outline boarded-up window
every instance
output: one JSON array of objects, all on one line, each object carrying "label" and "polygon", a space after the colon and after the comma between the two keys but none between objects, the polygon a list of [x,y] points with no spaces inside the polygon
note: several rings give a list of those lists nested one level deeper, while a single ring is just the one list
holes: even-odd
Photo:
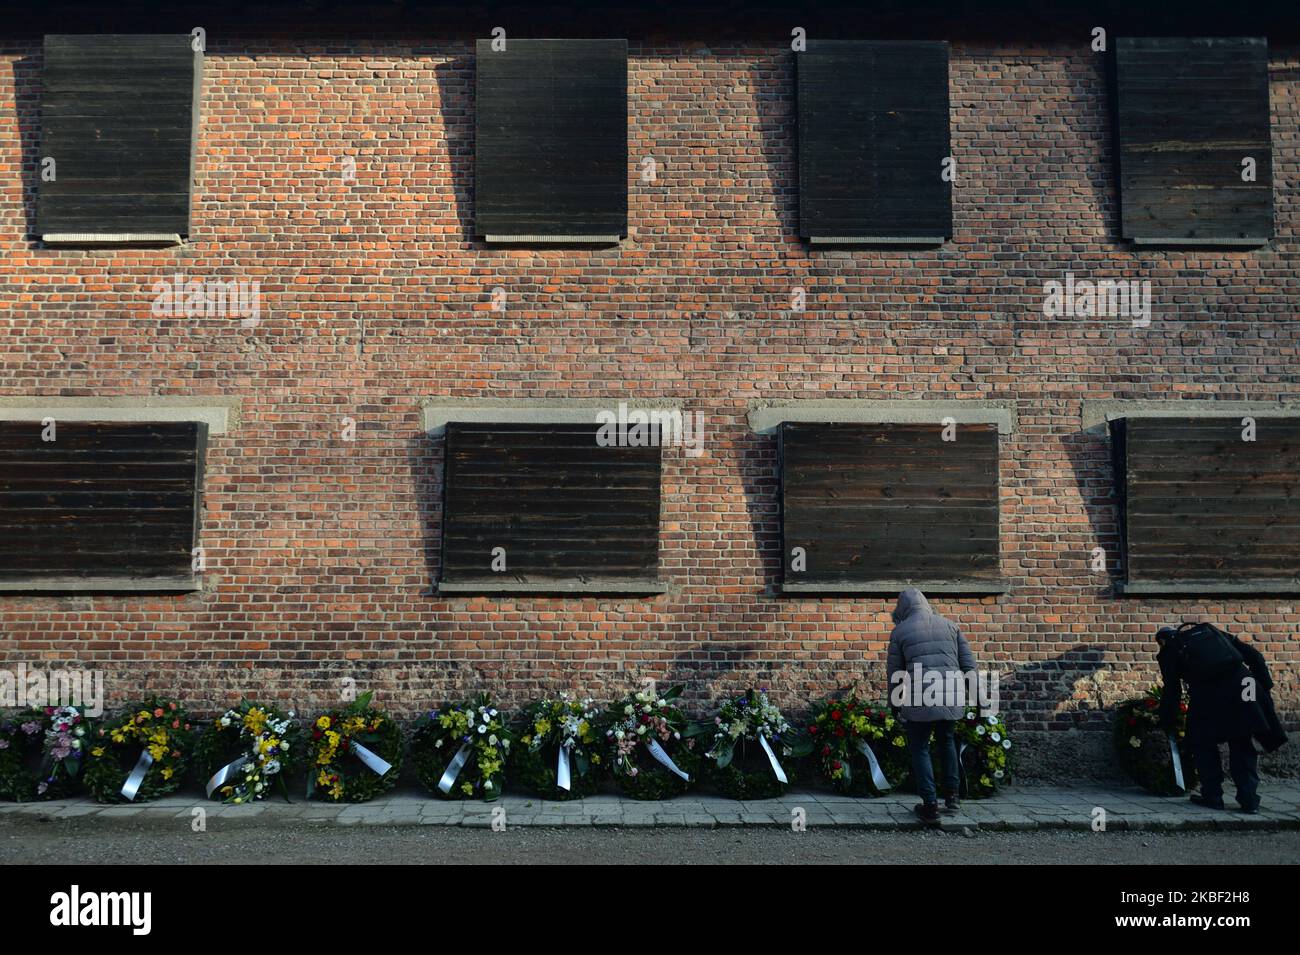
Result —
[{"label": "boarded-up window", "polygon": [[1261,244],[1273,235],[1273,209],[1267,40],[1260,38],[1119,38],[1116,43],[1115,69],[1122,236],[1141,244]]},{"label": "boarded-up window", "polygon": [[192,49],[189,35],[53,35],[45,37],[43,77],[41,170],[36,231],[48,242],[162,241],[188,235],[194,144],[197,126],[202,54]]},{"label": "boarded-up window", "polygon": [[955,440],[946,442],[940,425],[892,424],[821,424],[787,422],[781,425],[784,591],[894,591],[907,584],[950,591],[997,592],[1007,589],[999,574],[998,434],[996,424],[955,425]]},{"label": "boarded-up window", "polygon": [[1258,417],[1244,422],[1241,416],[1225,417],[1128,417],[1110,421],[1123,547],[1123,591],[1130,593],[1292,591],[1300,587],[1300,418]]},{"label": "boarded-up window", "polygon": [[197,541],[207,424],[189,422],[142,424],[57,422],[0,422],[0,590],[194,590],[193,551]]},{"label": "boarded-up window", "polygon": [[446,430],[441,590],[561,590],[646,593],[661,591],[658,581],[660,450],[658,446],[601,446],[596,425],[488,424],[451,422]]},{"label": "boarded-up window", "polygon": [[614,242],[627,233],[627,44],[625,40],[532,40],[509,38],[505,50],[492,50],[492,40],[477,41],[475,216],[477,233],[489,241]]},{"label": "boarded-up window", "polygon": [[950,153],[949,138],[948,44],[943,42],[874,42],[809,40],[807,51],[797,54],[797,100],[801,235],[815,242],[937,243],[951,236],[951,187],[942,165]]}]

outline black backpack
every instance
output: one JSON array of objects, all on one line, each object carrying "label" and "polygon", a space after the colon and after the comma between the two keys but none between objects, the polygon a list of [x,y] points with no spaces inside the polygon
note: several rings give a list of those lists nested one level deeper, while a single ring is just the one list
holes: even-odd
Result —
[{"label": "black backpack", "polygon": [[1229,635],[1208,623],[1184,623],[1177,630],[1174,638],[1184,676],[1190,682],[1204,682],[1232,675],[1238,672],[1244,661]]}]

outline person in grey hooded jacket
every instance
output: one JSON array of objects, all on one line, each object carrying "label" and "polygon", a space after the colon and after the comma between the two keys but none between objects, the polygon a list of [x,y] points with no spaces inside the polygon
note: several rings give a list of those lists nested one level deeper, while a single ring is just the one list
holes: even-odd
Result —
[{"label": "person in grey hooded jacket", "polygon": [[939,820],[938,800],[930,752],[931,737],[935,738],[939,751],[946,810],[957,810],[959,780],[954,725],[976,701],[968,698],[948,699],[946,692],[938,705],[922,698],[922,690],[930,681],[941,679],[944,687],[966,686],[964,674],[976,671],[976,659],[958,626],[932,610],[925,596],[914,587],[903,590],[892,615],[895,625],[890,637],[887,660],[891,704],[895,702],[906,730],[914,778],[922,803],[914,809],[926,823],[935,823]]}]

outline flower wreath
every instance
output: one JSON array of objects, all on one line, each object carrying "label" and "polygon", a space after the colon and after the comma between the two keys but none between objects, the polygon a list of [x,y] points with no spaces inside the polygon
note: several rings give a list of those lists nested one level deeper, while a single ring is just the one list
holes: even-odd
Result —
[{"label": "flower wreath", "polygon": [[124,712],[109,725],[100,727],[93,735],[84,775],[86,786],[98,802],[144,801],[174,792],[182,782],[192,741],[191,725],[184,710],[176,701],[154,697],[127,705]]},{"label": "flower wreath", "polygon": [[955,726],[955,741],[962,778],[963,792],[967,798],[978,799],[990,796],[1010,779],[1011,753],[1012,745],[1005,722],[997,715],[980,715],[976,710],[969,710]]},{"label": "flower wreath", "polygon": [[506,757],[510,754],[511,739],[502,714],[494,707],[489,694],[481,693],[471,699],[454,704],[420,717],[412,728],[411,757],[418,780],[432,793],[449,799],[481,798],[489,802],[499,797],[503,791]]},{"label": "flower wreath", "polygon": [[295,769],[301,729],[292,710],[285,713],[274,707],[242,699],[239,705],[216,718],[195,744],[194,763],[209,798],[220,792],[223,802],[238,804],[264,799],[274,781],[288,800],[284,777],[285,772]]},{"label": "flower wreath", "polygon": [[909,763],[906,736],[902,725],[884,705],[868,705],[851,694],[823,702],[814,707],[809,723],[808,734],[822,776],[833,788],[846,794],[878,796],[901,783],[907,776]]},{"label": "flower wreath", "polygon": [[74,792],[83,764],[85,736],[91,729],[79,706],[65,706],[28,709],[0,721],[0,798],[16,801],[63,798]]},{"label": "flower wreath", "polygon": [[1184,790],[1177,786],[1166,732],[1160,725],[1160,705],[1163,692],[1161,686],[1152,686],[1143,697],[1127,700],[1118,705],[1113,737],[1117,759],[1123,771],[1139,785],[1150,792],[1160,795],[1178,795],[1197,784],[1197,776],[1194,762],[1185,741],[1187,705],[1185,701],[1180,704],[1176,732],[1181,767],[1184,775]]},{"label": "flower wreath", "polygon": [[685,738],[688,726],[685,716],[674,704],[684,688],[678,684],[660,695],[653,687],[632,693],[611,705],[601,721],[607,760],[614,779],[622,793],[630,798],[642,800],[657,800],[680,795],[690,787],[699,766],[695,740]]},{"label": "flower wreath", "polygon": [[598,786],[597,769],[602,762],[596,726],[599,713],[591,699],[578,700],[570,693],[561,693],[555,698],[547,697],[532,703],[521,712],[517,733],[519,742],[512,753],[511,776],[530,792],[547,799],[564,800],[595,794]]},{"label": "flower wreath", "polygon": [[366,692],[342,710],[326,713],[315,721],[308,746],[309,767],[307,796],[336,801],[363,802],[394,787],[399,776],[403,746],[403,735],[399,725],[370,705],[373,692]]},{"label": "flower wreath", "polygon": [[764,690],[751,689],[724,702],[712,723],[699,724],[694,733],[713,736],[705,757],[711,761],[711,774],[721,793],[737,800],[772,798],[783,794],[787,789],[793,767],[781,764],[781,758],[808,755],[812,745],[797,734]]}]

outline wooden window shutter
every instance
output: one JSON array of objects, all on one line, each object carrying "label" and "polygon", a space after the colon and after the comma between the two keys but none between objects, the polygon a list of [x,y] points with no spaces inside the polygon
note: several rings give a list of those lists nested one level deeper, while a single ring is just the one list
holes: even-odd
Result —
[{"label": "wooden window shutter", "polygon": [[41,157],[54,160],[54,179],[40,178],[35,231],[48,243],[83,244],[176,241],[190,232],[191,185],[203,54],[192,49],[190,35],[49,35],[44,43]]},{"label": "wooden window shutter", "polygon": [[952,236],[951,183],[943,177],[943,161],[950,155],[948,67],[949,49],[947,42],[875,42],[814,40],[796,56],[800,235],[814,242],[936,244]]},{"label": "wooden window shutter", "polygon": [[1001,592],[1007,588],[1000,576],[998,434],[995,424],[965,424],[958,427],[955,441],[944,441],[940,425],[819,423],[784,422],[780,430],[784,591],[842,591],[893,592],[907,585],[958,592]]},{"label": "wooden window shutter", "polygon": [[477,42],[475,231],[491,242],[614,242],[627,234],[627,44],[625,40],[537,40],[509,38],[505,51],[493,51],[491,39]]},{"label": "wooden window shutter", "polygon": [[[446,430],[441,590],[586,590],[596,592],[658,592],[658,555],[661,467],[659,446],[600,446],[596,424],[491,424],[451,422]],[[496,559],[504,561],[503,569],[493,569]]]},{"label": "wooden window shutter", "polygon": [[[1260,245],[1273,236],[1273,204],[1267,40],[1260,38],[1117,38],[1115,50],[1115,104],[1119,166],[1122,237],[1138,244],[1169,245]],[[1243,181],[1244,160],[1253,161],[1254,181]]]},{"label": "wooden window shutter", "polygon": [[192,551],[198,539],[207,425],[193,422],[137,423],[54,422],[53,440],[44,440],[41,422],[0,421],[0,588],[7,590],[185,590],[197,587],[192,574]]},{"label": "wooden window shutter", "polygon": [[1110,422],[1117,497],[1120,510],[1123,578],[1120,589],[1126,593],[1295,592],[1300,589],[1300,418],[1253,417],[1253,440],[1243,440],[1249,433],[1241,415],[1226,417],[1124,417]]}]

